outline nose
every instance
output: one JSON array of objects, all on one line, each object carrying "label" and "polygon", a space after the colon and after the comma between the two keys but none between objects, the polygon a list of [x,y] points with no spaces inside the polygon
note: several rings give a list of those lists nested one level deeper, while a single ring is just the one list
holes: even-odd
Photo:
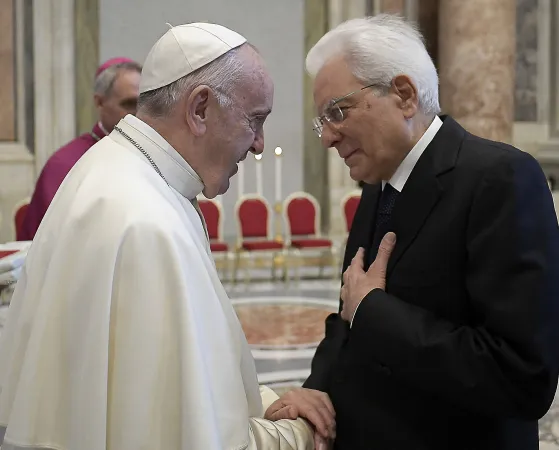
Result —
[{"label": "nose", "polygon": [[264,137],[263,132],[256,134],[255,138],[251,147],[250,150],[253,154],[259,154],[263,153],[264,147]]},{"label": "nose", "polygon": [[330,122],[325,122],[322,129],[321,140],[322,144],[325,148],[329,148],[334,147],[337,142],[339,141],[340,137],[339,133],[335,130],[333,128],[329,123]]}]

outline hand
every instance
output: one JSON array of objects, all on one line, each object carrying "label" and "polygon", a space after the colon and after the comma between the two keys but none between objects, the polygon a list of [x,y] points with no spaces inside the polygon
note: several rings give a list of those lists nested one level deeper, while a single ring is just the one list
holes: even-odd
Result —
[{"label": "hand", "polygon": [[387,265],[396,241],[396,235],[391,232],[385,235],[381,241],[375,261],[372,263],[367,272],[364,271],[364,252],[363,248],[359,248],[350,265],[343,274],[343,285],[341,291],[341,299],[343,302],[343,308],[341,312],[342,319],[350,322],[353,318],[355,312],[359,304],[368,293],[377,288],[384,290],[386,286],[386,275]]},{"label": "hand", "polygon": [[315,390],[302,388],[298,388],[290,391],[285,394],[273,403],[267,410],[264,416],[265,419],[274,421],[282,419],[295,419],[298,417],[302,417],[306,419],[315,427],[318,434],[326,440],[335,438],[335,411],[327,393]]},{"label": "hand", "polygon": [[334,447],[333,446],[333,440],[329,440],[324,438],[316,431],[315,430],[314,437],[315,450],[329,450]]}]

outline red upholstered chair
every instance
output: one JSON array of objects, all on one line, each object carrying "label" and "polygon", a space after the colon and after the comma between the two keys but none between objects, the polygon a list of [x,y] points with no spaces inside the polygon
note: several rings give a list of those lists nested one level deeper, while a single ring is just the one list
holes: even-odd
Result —
[{"label": "red upholstered chair", "polygon": [[22,233],[22,229],[25,217],[29,204],[30,199],[26,199],[15,205],[14,211],[14,215],[13,219],[14,221],[14,225],[15,239],[18,241],[22,240],[21,237]]},{"label": "red upholstered chair", "polygon": [[[241,259],[247,259],[254,268],[256,261],[270,261],[274,276],[275,278],[275,258],[278,253],[283,253],[284,247],[282,243],[273,239],[272,233],[271,222],[272,212],[269,204],[265,198],[259,195],[253,194],[242,196],[235,205],[235,212],[238,224],[239,236],[236,257],[235,274],[235,278]],[[247,270],[246,277],[248,282],[249,275]]]},{"label": "red upholstered chair", "polygon": [[231,265],[230,263],[231,255],[229,251],[229,245],[224,241],[223,234],[223,210],[222,206],[219,202],[212,199],[204,199],[198,199],[199,206],[205,221],[210,243],[210,248],[213,254],[217,269],[223,269],[226,278]]},{"label": "red upholstered chair", "polygon": [[358,191],[353,191],[344,196],[341,201],[341,207],[345,221],[346,233],[350,231],[355,214],[361,198],[361,190],[356,190]]},{"label": "red upholstered chair", "polygon": [[300,251],[320,251],[319,265],[321,275],[323,270],[326,260],[332,256],[333,241],[320,235],[320,220],[321,210],[318,201],[310,194],[303,192],[297,192],[290,195],[284,200],[283,207],[283,212],[286,229],[286,244],[291,250],[295,250],[295,256],[301,259]]},{"label": "red upholstered chair", "polygon": [[198,201],[198,203],[204,217],[210,241],[210,247],[212,252],[226,252],[229,248],[227,243],[223,239],[223,212],[221,204],[214,200],[206,199],[202,199]]}]

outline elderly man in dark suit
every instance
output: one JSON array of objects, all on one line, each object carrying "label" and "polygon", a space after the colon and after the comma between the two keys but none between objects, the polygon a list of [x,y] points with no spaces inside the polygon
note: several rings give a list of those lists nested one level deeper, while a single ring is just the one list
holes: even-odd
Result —
[{"label": "elderly man in dark suit", "polygon": [[[536,450],[538,446],[538,419],[547,412],[556,391],[559,368],[559,228],[547,182],[535,158],[511,146],[479,138],[467,132],[451,117],[439,115],[437,73],[418,31],[398,17],[378,16],[346,22],[324,36],[309,53],[306,66],[314,78],[314,98],[320,115],[314,125],[325,147],[335,147],[349,168],[351,177],[366,183],[347,243],[339,314],[328,316],[325,337],[315,354],[311,374],[303,388],[286,393],[265,414],[272,418],[288,414],[305,416],[320,429],[336,426],[336,450],[380,450]],[[327,393],[336,411],[335,420],[325,406],[327,397],[317,400],[316,391]]]}]

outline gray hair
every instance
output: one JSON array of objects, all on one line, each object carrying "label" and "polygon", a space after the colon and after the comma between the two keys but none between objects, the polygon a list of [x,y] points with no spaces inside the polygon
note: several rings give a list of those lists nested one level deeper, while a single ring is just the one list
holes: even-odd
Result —
[{"label": "gray hair", "polygon": [[379,86],[380,90],[386,92],[389,88],[394,77],[405,74],[411,78],[418,90],[419,108],[425,114],[436,114],[440,112],[438,89],[438,75],[433,62],[426,49],[424,39],[416,26],[397,15],[381,14],[373,17],[354,19],[346,21],[324,35],[309,52],[306,59],[307,70],[313,78],[332,57],[341,56],[346,60],[354,76],[364,84],[374,84]]},{"label": "gray hair", "polygon": [[245,67],[243,60],[239,55],[239,49],[248,44],[244,44],[229,51],[212,62],[168,85],[154,90],[141,93],[138,102],[138,108],[155,117],[166,117],[183,95],[189,95],[197,86],[205,85],[211,88],[214,92],[218,101],[221,106],[231,106],[235,97],[235,88],[244,71]]},{"label": "gray hair", "polygon": [[142,69],[141,65],[135,62],[128,61],[112,65],[103,71],[95,78],[94,85],[94,93],[98,95],[106,96],[110,94],[114,85],[116,79],[121,70],[128,71],[136,71],[141,73]]}]

